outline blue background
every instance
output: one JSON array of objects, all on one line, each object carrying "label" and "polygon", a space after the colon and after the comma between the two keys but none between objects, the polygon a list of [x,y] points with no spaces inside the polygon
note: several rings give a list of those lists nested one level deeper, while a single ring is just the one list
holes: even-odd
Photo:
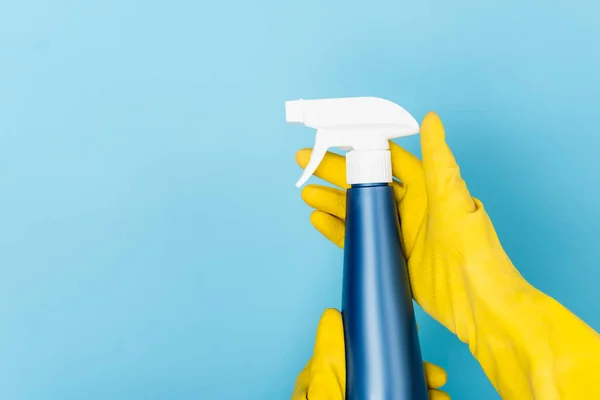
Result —
[{"label": "blue background", "polygon": [[[600,34],[600,3],[590,0],[521,2],[357,0],[151,1],[20,0],[0,3],[0,355],[0,399],[289,399],[296,375],[309,357],[319,316],[325,308],[340,306],[342,253],[311,228],[308,210],[294,185],[301,172],[294,162],[295,150],[312,144],[312,131],[290,128],[283,123],[285,99],[373,95],[396,100],[420,120],[428,110],[436,110],[445,121],[449,139],[472,193],[484,201],[510,257],[528,279],[600,330],[598,279],[599,184]],[[448,390],[454,399],[498,398],[466,347],[437,324],[420,312],[422,347],[426,357],[449,371]],[[418,138],[408,138],[399,143],[418,153]]]}]

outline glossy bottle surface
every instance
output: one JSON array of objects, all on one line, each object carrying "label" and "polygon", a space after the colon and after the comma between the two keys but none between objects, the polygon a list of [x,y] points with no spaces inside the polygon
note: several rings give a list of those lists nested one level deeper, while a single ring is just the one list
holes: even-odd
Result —
[{"label": "glossy bottle surface", "polygon": [[427,400],[428,396],[406,264],[401,245],[399,220],[392,187],[386,184],[355,185],[347,191],[347,203],[342,313],[344,324],[347,377],[346,400]]}]

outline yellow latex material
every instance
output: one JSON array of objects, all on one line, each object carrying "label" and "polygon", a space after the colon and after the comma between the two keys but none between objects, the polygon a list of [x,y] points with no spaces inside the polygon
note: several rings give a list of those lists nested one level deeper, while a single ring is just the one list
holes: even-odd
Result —
[{"label": "yellow latex material", "polygon": [[[334,309],[327,309],[322,316],[317,331],[313,355],[298,377],[292,398],[292,400],[343,400],[345,396],[346,381],[344,339],[342,319],[340,312]],[[438,389],[446,383],[446,373],[441,367],[425,362],[424,365],[430,400],[447,400],[451,399],[446,393]]]},{"label": "yellow latex material", "polygon": [[[504,399],[583,399],[600,398],[595,387],[600,381],[600,335],[555,300],[537,290],[520,275],[504,251],[482,203],[470,195],[452,153],[446,143],[442,122],[436,114],[430,112],[421,124],[422,162],[403,148],[391,143],[393,174],[399,181],[393,182],[402,222],[402,235],[414,297],[423,309],[467,344],[495,388]],[[310,219],[316,229],[339,246],[343,248],[345,205],[345,162],[342,156],[328,153],[315,175],[342,189],[314,185],[306,186],[301,195],[307,204],[316,209]],[[310,155],[310,148],[297,152],[297,161],[302,168],[306,165]],[[331,376],[331,385],[341,382]],[[346,375],[340,371],[336,376]]]}]

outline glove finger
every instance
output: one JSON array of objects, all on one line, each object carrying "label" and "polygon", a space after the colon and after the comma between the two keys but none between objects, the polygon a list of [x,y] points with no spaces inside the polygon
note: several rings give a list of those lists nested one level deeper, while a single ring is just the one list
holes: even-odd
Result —
[{"label": "glove finger", "polygon": [[415,156],[400,146],[390,141],[390,146],[391,156],[393,175],[400,180],[408,185],[419,184],[423,184],[424,182],[423,167],[421,161]]},{"label": "glove finger", "polygon": [[332,215],[343,220],[345,219],[346,207],[346,193],[342,190],[324,186],[316,185],[308,185],[302,191],[302,198],[309,206],[318,210]]},{"label": "glove finger", "polygon": [[438,390],[433,389],[428,391],[429,396],[429,400],[451,400],[451,397],[445,392]]},{"label": "glove finger", "polygon": [[337,398],[336,394],[345,395],[345,355],[343,325],[341,313],[335,309],[326,309],[321,318],[317,331],[311,366],[311,380],[309,390],[309,397],[310,399],[313,395],[315,399],[324,398]]},{"label": "glove finger", "polygon": [[312,360],[310,358],[306,365],[300,373],[297,378],[295,383],[294,390],[292,396],[292,400],[305,400],[307,395],[310,381],[310,368]]},{"label": "glove finger", "polygon": [[344,400],[345,391],[340,390],[337,384],[333,383],[331,377],[326,376],[322,375],[318,375],[313,378],[309,387],[305,398],[302,398],[302,400],[321,400],[325,399],[330,400]]},{"label": "glove finger", "polygon": [[447,375],[445,370],[439,366],[428,362],[424,362],[424,366],[426,379],[428,388],[433,389],[437,389],[445,385],[447,381]]},{"label": "glove finger", "polygon": [[445,133],[443,125],[437,114],[430,112],[424,119],[421,126],[421,142],[425,180],[429,204],[433,207],[449,203],[464,212],[472,212],[477,208],[472,199],[465,183],[460,174],[459,168],[451,151],[445,141]]},{"label": "glove finger", "polygon": [[325,310],[320,319],[317,331],[311,366],[312,370],[321,366],[334,366],[338,371],[345,368],[345,359],[344,336],[342,316],[338,310],[331,308]]},{"label": "glove finger", "polygon": [[392,185],[397,203],[399,203],[403,200],[407,190],[405,185],[404,184],[400,182],[394,181]]},{"label": "glove finger", "polygon": [[314,211],[311,215],[310,220],[314,227],[328,239],[341,248],[345,247],[344,246],[345,224],[341,219],[321,211]]},{"label": "glove finger", "polygon": [[[321,185],[307,185],[302,192],[302,198],[309,206],[320,211],[330,214],[340,219],[345,220],[346,208],[346,191]],[[403,183],[394,181],[392,185],[396,199],[398,203],[402,201],[406,193],[406,189]]]},{"label": "glove finger", "polygon": [[[341,188],[347,188],[349,187],[346,182],[346,172],[345,157],[328,151],[314,174],[316,176]],[[312,149],[301,149],[296,154],[296,162],[301,168],[305,168],[309,161]]]}]

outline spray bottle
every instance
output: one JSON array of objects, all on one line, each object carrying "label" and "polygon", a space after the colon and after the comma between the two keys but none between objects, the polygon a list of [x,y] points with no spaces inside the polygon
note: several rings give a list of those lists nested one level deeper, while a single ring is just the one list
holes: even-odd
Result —
[{"label": "spray bottle", "polygon": [[346,361],[346,400],[427,400],[428,396],[405,257],[401,248],[400,222],[392,186],[391,154],[388,147],[390,139],[419,133],[419,125],[411,115],[401,107],[384,99],[369,97],[286,101],[286,122],[300,124],[316,129],[316,140],[309,162],[296,186],[301,187],[316,170],[329,148],[337,148],[350,151],[346,154],[347,197],[342,306]]}]

